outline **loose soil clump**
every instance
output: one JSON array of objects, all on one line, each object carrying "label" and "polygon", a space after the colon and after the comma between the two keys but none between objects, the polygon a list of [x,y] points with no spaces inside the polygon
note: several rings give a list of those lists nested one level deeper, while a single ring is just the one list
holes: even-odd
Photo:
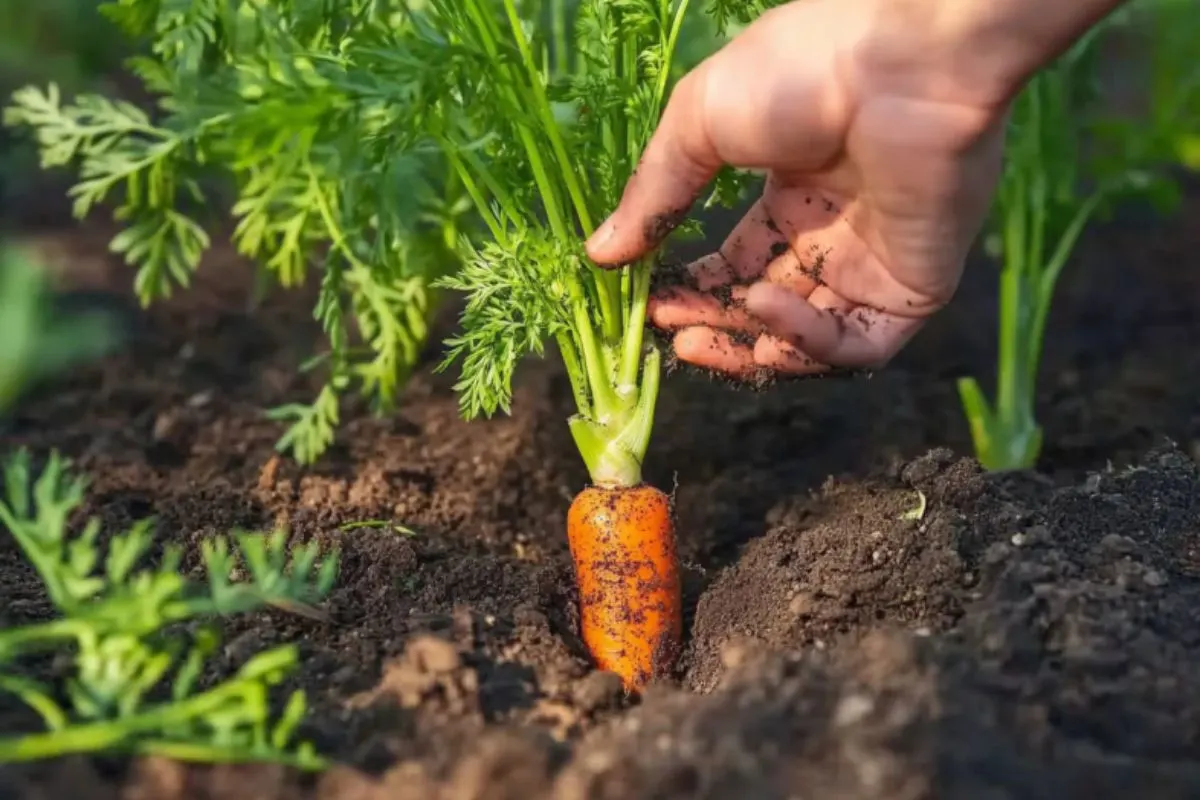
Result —
[{"label": "loose soil clump", "polygon": [[[891,366],[868,380],[834,378],[741,393],[694,375],[676,374],[665,385],[646,479],[676,493],[689,643],[677,675],[631,703],[612,674],[591,671],[578,640],[565,511],[586,478],[565,426],[571,390],[553,362],[533,362],[523,371],[511,418],[460,422],[449,376],[419,371],[396,414],[376,420],[349,402],[336,447],[315,468],[303,469],[272,452],[279,430],[261,411],[313,391],[294,368],[315,346],[309,295],[297,291],[248,310],[249,269],[228,253],[213,253],[193,290],[142,313],[125,303],[132,339],[126,351],[38,391],[0,426],[2,447],[58,448],[92,481],[85,510],[113,529],[154,514],[161,537],[183,544],[193,569],[203,536],[285,525],[296,540],[339,545],[344,565],[324,622],[274,611],[228,620],[219,673],[274,643],[300,642],[303,666],[292,686],[306,688],[313,711],[303,733],[342,765],[319,777],[268,766],[187,767],[162,759],[77,758],[0,770],[0,796],[102,798],[354,798],[631,800],[635,798],[1051,798],[1200,797],[1200,467],[1200,350],[1200,202],[1194,193],[1176,223],[1113,224],[1092,234],[1064,278],[1049,332],[1039,407],[1048,446],[1038,474],[988,477],[972,459],[952,378],[991,372],[995,274],[986,264],[972,265],[959,297]],[[17,624],[49,613],[44,593],[10,539],[0,539],[0,624]],[[38,235],[57,249],[61,266],[87,265],[90,289],[126,285],[129,273],[102,254],[103,235],[82,231]],[[28,729],[29,718],[0,698],[0,732]]]}]

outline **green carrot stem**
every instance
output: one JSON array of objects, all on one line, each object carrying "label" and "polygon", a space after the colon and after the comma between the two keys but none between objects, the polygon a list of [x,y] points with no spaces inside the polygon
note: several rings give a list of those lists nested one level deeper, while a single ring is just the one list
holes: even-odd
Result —
[{"label": "green carrot stem", "polygon": [[633,416],[626,425],[620,436],[621,445],[638,459],[639,464],[643,461],[649,446],[661,379],[661,354],[657,348],[648,348],[643,360],[642,382]]},{"label": "green carrot stem", "polygon": [[569,69],[568,58],[568,45],[566,19],[565,0],[551,0],[551,23],[553,47],[554,67],[556,75],[565,75]]},{"label": "green carrot stem", "polygon": [[559,165],[561,174],[566,184],[585,238],[594,231],[594,227],[581,182],[574,166],[568,155],[550,104],[532,56],[514,0],[503,0],[511,31],[527,71],[527,85],[534,97],[536,110],[543,122],[543,127]]},{"label": "green carrot stem", "polygon": [[653,255],[629,267],[630,293],[629,311],[626,318],[622,357],[618,379],[618,386],[623,387],[636,385],[644,335],[646,313],[648,305]]},{"label": "green carrot stem", "polygon": [[577,410],[580,414],[589,415],[593,412],[591,401],[588,392],[588,379],[579,357],[574,339],[570,334],[564,332],[557,335],[556,340],[568,376]]},{"label": "green carrot stem", "polygon": [[590,267],[590,273],[596,287],[597,295],[600,311],[601,332],[606,345],[619,341],[621,337],[623,318],[620,291],[620,276],[615,270]]},{"label": "green carrot stem", "polygon": [[595,416],[603,421],[617,408],[617,400],[604,363],[604,357],[597,341],[586,302],[578,286],[571,282],[570,286],[573,296],[572,311],[575,323],[575,332],[579,339],[582,359],[588,381],[592,402],[592,410]]},{"label": "green carrot stem", "polygon": [[568,423],[578,449],[586,464],[592,481],[596,486],[629,487],[642,483],[642,464],[649,444],[660,383],[661,367],[661,355],[656,348],[651,348],[645,355],[642,373],[642,385],[635,404],[622,416],[605,423],[579,415],[573,416]]}]

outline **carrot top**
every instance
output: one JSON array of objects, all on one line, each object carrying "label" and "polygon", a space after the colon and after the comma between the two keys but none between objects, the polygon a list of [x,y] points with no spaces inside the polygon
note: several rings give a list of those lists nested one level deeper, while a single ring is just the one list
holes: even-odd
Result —
[{"label": "carrot top", "polygon": [[[519,0],[430,0],[417,17],[414,61],[431,66],[417,90],[426,128],[465,185],[490,236],[482,244],[464,242],[464,269],[441,284],[468,294],[460,334],[448,341],[450,352],[442,368],[459,361],[462,372],[456,387],[467,418],[510,411],[513,373],[522,356],[542,353],[546,340],[554,340],[563,359],[578,409],[569,426],[594,483],[627,487],[641,482],[641,466],[650,438],[660,378],[661,354],[642,334],[655,253],[619,270],[601,269],[587,260],[582,243],[616,203],[659,119],[679,68],[676,58],[691,0],[581,0],[573,9],[565,2],[549,4],[550,24],[532,23]],[[744,9],[726,0],[709,8],[719,30]]]}]

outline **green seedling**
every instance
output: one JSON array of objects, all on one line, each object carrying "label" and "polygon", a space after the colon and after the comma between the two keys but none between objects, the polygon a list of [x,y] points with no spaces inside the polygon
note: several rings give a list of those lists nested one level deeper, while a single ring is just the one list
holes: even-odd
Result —
[{"label": "green seedling", "polygon": [[[1037,74],[1016,100],[1012,112],[1006,165],[997,197],[993,235],[1001,257],[999,346],[995,401],[990,403],[973,377],[958,381],[978,459],[990,471],[1031,469],[1041,452],[1043,432],[1035,417],[1034,402],[1046,323],[1057,282],[1088,223],[1100,213],[1110,212],[1116,202],[1137,196],[1151,199],[1163,212],[1177,205],[1180,187],[1163,170],[1178,160],[1180,133],[1199,123],[1200,72],[1183,53],[1192,23],[1175,0],[1153,0],[1150,5],[1127,9],[1091,31],[1054,65]],[[1153,47],[1149,52],[1152,87],[1148,116],[1121,117],[1101,105],[1098,72],[1101,44],[1111,32],[1145,31],[1142,12],[1149,10]]]},{"label": "green seedling", "polygon": [[913,508],[903,513],[899,518],[904,521],[916,521],[918,522],[923,520],[927,509],[927,497],[923,492],[918,490],[917,493],[918,498],[917,503]]},{"label": "green seedling", "polygon": [[388,529],[399,535],[410,538],[415,538],[419,534],[413,529],[399,523],[391,522],[384,520],[369,520],[365,521],[348,522],[338,527],[341,532],[348,532],[364,528]]},{"label": "green seedling", "polygon": [[[323,598],[332,588],[339,565],[336,551],[322,557],[314,543],[289,552],[284,531],[268,536],[244,533],[234,536],[246,581],[231,579],[239,562],[225,537],[212,538],[201,546],[207,582],[195,583],[181,575],[182,550],[168,544],[155,566],[144,566],[154,544],[151,521],[144,520],[102,542],[101,525],[93,518],[75,537],[68,532],[68,519],[81,505],[87,482],[70,474],[69,465],[55,453],[36,477],[29,454],[22,450],[4,464],[4,499],[0,503],[0,520],[41,578],[57,616],[0,629],[0,690],[15,695],[42,719],[44,731],[0,739],[0,762],[33,760],[75,753],[152,753],[190,761],[274,761],[314,770],[325,763],[309,744],[292,741],[307,709],[303,692],[292,692],[278,717],[273,718],[272,693],[297,667],[298,651],[290,644],[255,655],[231,677],[214,681],[205,676],[206,663],[220,651],[220,637],[212,618],[272,607],[306,606]],[[21,667],[21,657],[49,651],[71,654],[70,676],[59,686],[32,679]]]}]

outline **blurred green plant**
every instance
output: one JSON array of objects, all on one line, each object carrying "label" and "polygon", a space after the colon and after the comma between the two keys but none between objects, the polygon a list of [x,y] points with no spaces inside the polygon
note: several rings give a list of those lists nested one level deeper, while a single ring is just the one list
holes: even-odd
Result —
[{"label": "blurred green plant", "polygon": [[[307,706],[303,692],[292,692],[277,719],[273,719],[270,692],[293,672],[299,658],[296,646],[288,644],[255,655],[231,677],[203,686],[206,663],[221,649],[218,629],[206,618],[249,612],[269,605],[289,607],[326,597],[336,578],[339,555],[331,551],[318,566],[319,552],[314,542],[288,553],[284,531],[268,536],[240,533],[235,537],[248,580],[232,581],[237,562],[224,536],[208,540],[201,545],[207,584],[192,583],[180,574],[182,551],[168,544],[155,567],[138,566],[153,547],[152,520],[142,520],[101,544],[101,524],[91,518],[76,537],[68,534],[68,520],[82,503],[87,482],[70,474],[69,464],[54,453],[36,477],[28,452],[22,450],[5,462],[0,518],[42,580],[58,617],[0,630],[0,690],[16,696],[41,717],[45,731],[0,739],[0,762],[27,761],[78,752],[154,753],[189,761],[275,761],[313,770],[325,764],[309,743],[292,743]],[[71,654],[70,678],[56,685],[34,680],[17,668],[19,656],[47,651]]]},{"label": "blurred green plant", "polygon": [[1192,171],[1200,171],[1200,60],[1196,56],[1196,44],[1200,31],[1200,9],[1190,0],[1145,0],[1148,23],[1145,46],[1149,57],[1149,118],[1143,125],[1141,140],[1164,150],[1168,161],[1176,163]]},{"label": "blurred green plant", "polygon": [[97,0],[5,0],[0,6],[0,83],[10,85],[30,80],[53,81],[74,88],[85,88],[120,67],[121,59],[130,53],[131,45],[120,37],[100,35],[103,23]]},{"label": "blurred green plant", "polygon": [[118,341],[116,330],[107,316],[97,313],[75,315],[68,319],[61,319],[54,313],[46,278],[30,253],[12,246],[0,247],[0,416],[9,409],[28,388],[40,380],[54,375],[75,364],[107,354]]},{"label": "blurred green plant", "polygon": [[1098,117],[1091,126],[1092,140],[1089,147],[1089,172],[1100,180],[1110,179],[1127,170],[1129,164],[1139,164],[1144,176],[1139,191],[1162,214],[1174,213],[1182,199],[1182,185],[1169,174],[1172,167],[1200,171],[1200,61],[1195,56],[1195,43],[1200,33],[1200,21],[1195,4],[1189,0],[1140,0],[1125,7],[1106,28],[1121,33],[1133,51],[1121,66],[1126,80],[1142,89],[1133,109],[1125,108]]}]

